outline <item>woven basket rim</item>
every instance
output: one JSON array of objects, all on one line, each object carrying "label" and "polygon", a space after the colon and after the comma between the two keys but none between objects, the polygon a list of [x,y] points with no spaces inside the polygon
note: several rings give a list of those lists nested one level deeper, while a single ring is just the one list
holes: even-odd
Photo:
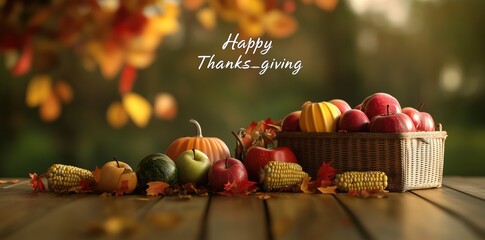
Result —
[{"label": "woven basket rim", "polygon": [[340,138],[344,137],[353,138],[390,139],[405,139],[420,138],[424,139],[431,138],[439,138],[446,139],[448,135],[446,131],[434,131],[430,132],[414,132],[392,133],[384,133],[362,132],[331,132],[327,133],[305,132],[277,132],[277,138],[283,137],[302,138],[309,138],[307,137],[316,138]]}]

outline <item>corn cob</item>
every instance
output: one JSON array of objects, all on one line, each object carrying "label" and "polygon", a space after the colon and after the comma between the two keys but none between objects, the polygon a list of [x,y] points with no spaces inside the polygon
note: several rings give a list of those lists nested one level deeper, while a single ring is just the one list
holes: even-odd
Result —
[{"label": "corn cob", "polygon": [[272,161],[264,166],[262,178],[263,186],[266,191],[281,191],[295,186],[301,183],[303,179],[303,177],[307,175],[302,169],[300,165],[296,163],[280,162],[276,161]]},{"label": "corn cob", "polygon": [[71,190],[72,188],[80,186],[81,180],[85,179],[93,183],[94,179],[92,172],[88,170],[68,165],[58,164],[53,164],[49,169],[46,174],[46,176],[48,183],[49,190],[55,192],[66,192]]},{"label": "corn cob", "polygon": [[361,172],[355,171],[348,171],[340,174],[336,174],[335,178],[335,182],[338,190],[342,191],[365,190],[384,190],[387,186],[387,177],[385,173],[381,171],[365,171]]}]

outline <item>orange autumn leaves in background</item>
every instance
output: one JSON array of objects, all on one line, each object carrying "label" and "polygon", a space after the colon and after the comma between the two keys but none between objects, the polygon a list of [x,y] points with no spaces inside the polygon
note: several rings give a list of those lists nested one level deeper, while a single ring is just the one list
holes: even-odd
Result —
[{"label": "orange autumn leaves in background", "polygon": [[259,37],[265,35],[271,38],[283,38],[294,34],[298,27],[298,22],[293,15],[299,3],[316,6],[328,11],[334,10],[339,0],[192,0],[170,1],[158,0],[136,1],[121,0],[57,1],[26,6],[22,1],[7,0],[0,2],[2,14],[0,18],[0,51],[5,57],[7,67],[13,76],[21,76],[33,71],[33,76],[28,84],[25,97],[27,106],[39,109],[39,117],[46,122],[54,121],[60,117],[64,106],[74,100],[75,92],[68,79],[61,80],[53,73],[57,66],[58,56],[63,49],[72,49],[79,57],[80,63],[86,71],[97,71],[107,80],[117,79],[120,98],[108,104],[106,112],[106,120],[113,128],[121,128],[131,120],[137,127],[146,127],[152,116],[162,120],[173,120],[177,114],[177,100],[171,93],[161,92],[152,99],[146,99],[142,94],[133,92],[137,79],[137,71],[144,69],[151,65],[157,56],[156,51],[165,37],[178,33],[183,23],[179,20],[183,14],[194,14],[199,24],[209,31],[216,29],[218,20],[234,23],[244,37]]}]

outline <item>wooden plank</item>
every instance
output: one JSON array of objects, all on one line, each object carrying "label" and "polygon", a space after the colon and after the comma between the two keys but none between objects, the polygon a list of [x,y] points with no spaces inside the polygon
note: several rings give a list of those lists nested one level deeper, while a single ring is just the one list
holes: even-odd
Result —
[{"label": "wooden plank", "polygon": [[244,239],[266,239],[269,235],[265,214],[264,201],[256,198],[254,196],[242,197],[234,197],[212,196],[210,204],[207,219],[207,239],[229,239],[233,240]]},{"label": "wooden plank", "polygon": [[[158,200],[160,198],[147,198],[138,196],[106,197],[99,195],[90,194],[80,198],[77,196],[83,196],[81,193],[74,195],[64,195],[58,198],[58,201],[52,201],[55,203],[59,202],[59,199],[72,201],[57,207],[52,208],[42,216],[36,217],[37,221],[32,222],[9,236],[13,239],[61,239],[72,238],[79,239],[91,237],[108,237],[131,236],[139,232],[142,226],[137,221],[143,208]],[[29,203],[41,204],[35,198],[35,203],[32,199]],[[56,195],[51,192],[44,195]],[[44,205],[38,205],[39,209]]]},{"label": "wooden plank", "polygon": [[[372,238],[377,239],[482,239],[477,234],[468,227],[465,223],[425,200],[411,193],[389,193],[387,198],[381,199],[374,198],[364,199],[349,196],[345,194],[338,194],[337,198],[350,210],[369,233]],[[427,191],[436,191],[434,190],[424,190]]]},{"label": "wooden plank", "polygon": [[2,216],[2,220],[0,222],[0,239],[1,239],[26,226],[40,219],[54,209],[69,203],[75,199],[71,198],[61,197],[60,195],[49,193],[43,193],[33,192],[30,186],[24,182],[4,187],[0,192],[0,216]]},{"label": "wooden plank", "polygon": [[443,185],[471,195],[485,200],[485,177],[460,177],[456,176],[448,177],[448,176],[443,179]]},{"label": "wooden plank", "polygon": [[139,239],[182,239],[186,240],[195,239],[200,239],[203,230],[206,210],[209,201],[209,197],[201,197],[193,196],[191,199],[183,200],[177,197],[165,197],[148,210],[142,221],[146,227],[144,231],[139,235]]},{"label": "wooden plank", "polygon": [[271,232],[274,239],[362,239],[362,236],[357,227],[349,216],[332,195],[312,194],[276,194],[274,198],[266,199],[270,216]]},{"label": "wooden plank", "polygon": [[474,230],[479,234],[485,237],[485,200],[480,199],[457,191],[446,187],[442,187],[442,188],[431,191],[419,190],[413,191],[413,193],[428,200],[452,213],[457,216],[468,224]]}]

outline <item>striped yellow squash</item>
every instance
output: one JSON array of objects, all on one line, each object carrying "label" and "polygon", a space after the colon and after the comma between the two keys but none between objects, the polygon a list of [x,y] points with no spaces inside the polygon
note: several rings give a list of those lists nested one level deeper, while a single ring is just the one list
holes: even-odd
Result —
[{"label": "striped yellow squash", "polygon": [[303,104],[299,122],[300,127],[302,132],[336,132],[337,128],[337,123],[341,114],[339,109],[333,104],[328,102],[323,101],[318,103],[306,102]]}]

